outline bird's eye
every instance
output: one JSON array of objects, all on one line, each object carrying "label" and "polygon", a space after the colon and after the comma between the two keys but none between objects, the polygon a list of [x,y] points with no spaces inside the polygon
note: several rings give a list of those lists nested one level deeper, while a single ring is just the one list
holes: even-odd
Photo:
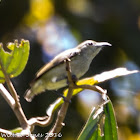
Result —
[{"label": "bird's eye", "polygon": [[93,45],[93,43],[91,42],[89,42],[88,45]]}]

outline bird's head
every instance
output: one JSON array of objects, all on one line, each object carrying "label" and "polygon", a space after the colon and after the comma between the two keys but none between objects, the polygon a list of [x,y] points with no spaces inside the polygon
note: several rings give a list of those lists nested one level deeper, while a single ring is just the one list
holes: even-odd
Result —
[{"label": "bird's head", "polygon": [[112,46],[110,43],[106,42],[98,42],[91,40],[87,40],[83,42],[77,46],[77,48],[83,50],[81,49],[91,48],[95,50],[98,49],[96,50],[101,49],[104,47],[108,46]]}]

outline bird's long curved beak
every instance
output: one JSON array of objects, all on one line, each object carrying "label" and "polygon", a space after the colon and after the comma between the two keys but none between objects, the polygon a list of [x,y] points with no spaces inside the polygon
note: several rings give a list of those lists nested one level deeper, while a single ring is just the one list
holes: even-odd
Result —
[{"label": "bird's long curved beak", "polygon": [[111,47],[112,45],[110,43],[106,42],[96,42],[95,46],[100,47],[106,47],[107,46]]}]

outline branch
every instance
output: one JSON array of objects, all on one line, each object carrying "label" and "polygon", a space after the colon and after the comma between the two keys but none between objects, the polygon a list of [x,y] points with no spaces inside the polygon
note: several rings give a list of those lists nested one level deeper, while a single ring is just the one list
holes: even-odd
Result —
[{"label": "branch", "polygon": [[107,95],[106,97],[107,92],[108,91],[103,89],[99,86],[95,85],[75,85],[75,88],[79,88],[91,90],[95,91],[101,94],[102,98],[102,99],[106,101],[107,99]]},{"label": "branch", "polygon": [[16,106],[16,103],[12,96],[10,94],[2,84],[0,84],[0,91],[2,95],[7,102],[10,106],[14,112],[18,119],[20,123],[22,128],[25,129],[28,127],[27,119],[26,118],[21,107],[20,103],[18,101],[18,106]]},{"label": "branch", "polygon": [[[10,80],[9,76],[6,72],[1,61],[0,59],[0,61],[1,69],[4,74],[5,78],[5,80],[10,91],[10,94],[1,83],[0,88],[0,90],[4,98],[5,100],[6,98],[6,100],[14,112],[21,126],[25,133],[26,131],[27,135],[30,133],[30,126],[28,124],[27,119],[22,109],[21,105],[19,101],[18,96],[14,87],[11,81]],[[11,95],[12,93],[12,97]]]},{"label": "branch", "polygon": [[3,85],[4,84],[0,84],[0,90],[1,94],[3,97],[7,102],[12,109],[14,105],[15,107],[15,100],[13,98]]},{"label": "branch", "polygon": [[3,129],[0,128],[0,137],[2,137],[2,138],[7,136],[8,135],[12,135],[12,132],[7,130]]},{"label": "branch", "polygon": [[[73,86],[74,92],[73,90],[73,95],[71,96],[75,96],[77,93],[75,95],[75,91],[76,89],[81,90],[79,92],[82,90],[88,89],[89,90],[97,91],[98,92],[102,95],[102,99],[106,101],[107,99],[107,95],[106,97],[107,90],[105,90],[100,87],[96,85],[85,85],[87,84],[83,85],[79,85],[75,84]],[[50,115],[54,114],[55,111],[62,105],[64,101],[62,97],[59,97],[58,99],[51,104],[48,108],[46,112],[48,116],[52,116]],[[68,91],[65,91],[64,96],[65,98],[67,95]]]},{"label": "branch", "polygon": [[[5,76],[5,79],[8,87],[11,93],[11,94],[7,91],[7,89],[2,85],[4,84],[0,84],[0,91],[2,95],[14,112],[18,119],[21,126],[23,130],[20,134],[19,132],[18,135],[21,136],[23,140],[24,138],[24,137],[29,135],[36,125],[41,126],[46,126],[50,124],[52,120],[53,116],[54,115],[42,117],[31,118],[31,119],[27,121],[27,119],[22,109],[19,101],[18,96],[14,87],[11,81],[10,80],[9,75],[7,75],[7,74],[3,67],[1,62],[0,61],[1,68]],[[11,135],[11,137],[6,139],[10,139],[10,140],[14,139],[12,134],[13,133],[7,130],[4,131],[6,135],[7,136]],[[30,136],[28,138],[29,139],[34,139],[34,137]],[[10,95],[12,94],[12,96]],[[3,130],[2,128],[1,130]],[[27,139],[27,137],[25,138]]]},{"label": "branch", "polygon": [[[58,134],[61,130],[64,125],[64,122],[63,124],[66,114],[66,113],[68,109],[69,104],[72,97],[73,89],[75,84],[73,82],[71,72],[70,64],[69,61],[71,60],[66,60],[66,67],[68,78],[69,85],[68,92],[67,97],[66,95],[65,101],[62,105],[61,108],[58,113],[57,119],[53,127],[49,132],[50,135],[51,133],[51,135],[55,134],[59,135]],[[49,137],[49,135],[48,136],[45,140],[53,140],[57,137],[53,136]]]},{"label": "branch", "polygon": [[28,120],[28,123],[31,127],[31,132],[33,130],[35,126],[39,126],[44,127],[48,126],[52,121],[53,117],[53,115],[49,116],[39,117],[34,117]]},{"label": "branch", "polygon": [[13,95],[14,95],[15,102],[15,106],[12,107],[13,110],[15,114],[18,119],[20,124],[23,129],[27,129],[29,126],[27,122],[27,119],[22,109],[21,105],[19,101],[18,96],[14,88],[12,83],[11,82],[9,78],[7,78],[6,81],[9,89],[12,94]]}]

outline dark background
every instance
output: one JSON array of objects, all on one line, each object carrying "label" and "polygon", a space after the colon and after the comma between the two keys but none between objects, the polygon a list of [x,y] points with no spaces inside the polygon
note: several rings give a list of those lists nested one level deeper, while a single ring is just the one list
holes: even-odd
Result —
[{"label": "dark background", "polygon": [[[53,91],[46,91],[46,93],[36,96],[32,102],[28,103],[24,100],[23,96],[30,83],[38,69],[53,58],[57,54],[64,50],[75,46],[81,42],[88,39],[99,41],[106,41],[112,44],[112,48],[105,48],[93,61],[89,70],[85,76],[89,76],[119,67],[126,67],[129,69],[139,69],[140,63],[140,1],[138,0],[92,0],[52,0],[26,0],[22,1],[16,0],[2,0],[0,3],[0,42],[2,42],[5,48],[8,42],[13,42],[15,38],[19,40],[23,38],[30,41],[30,55],[28,63],[22,74],[16,78],[12,79],[12,81],[20,97],[21,104],[28,119],[35,116],[44,116],[47,108],[58,96]],[[136,75],[127,76],[108,81],[100,85],[102,87],[108,90],[108,94],[112,101],[114,106],[119,128],[119,140],[130,140],[134,139],[136,140],[140,139],[140,74],[134,74]],[[62,131],[63,136],[62,139],[69,140],[75,140],[83,126],[93,106],[97,106],[100,101],[100,97],[96,93],[92,98],[93,100],[89,102],[88,97],[92,93],[86,94],[82,93],[73,98],[65,120],[66,125]],[[0,95],[0,127],[6,129],[12,129],[19,126],[18,122],[13,112],[4,99]],[[46,133],[51,127],[41,128],[37,126],[34,133]],[[61,93],[63,90],[57,91]]]}]

